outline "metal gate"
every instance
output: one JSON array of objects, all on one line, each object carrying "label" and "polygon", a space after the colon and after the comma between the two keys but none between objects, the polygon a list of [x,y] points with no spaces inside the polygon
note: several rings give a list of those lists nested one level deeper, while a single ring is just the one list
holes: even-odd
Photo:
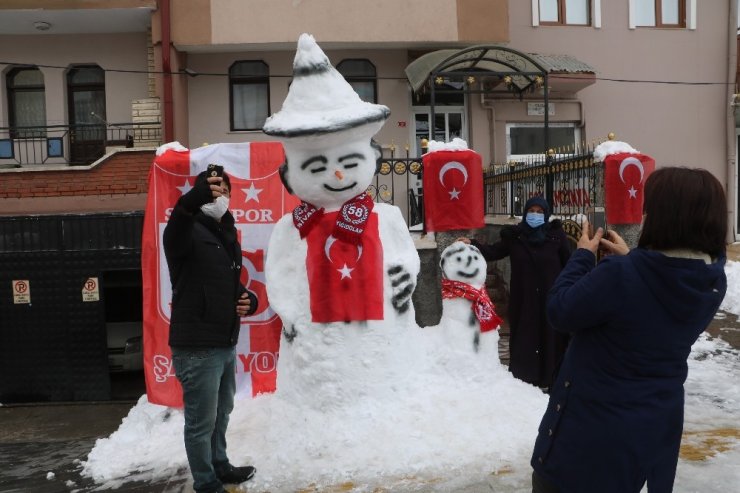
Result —
[{"label": "metal gate", "polygon": [[100,283],[108,271],[140,269],[141,243],[143,212],[124,213],[8,217],[0,218],[0,403],[22,402],[107,400],[111,398],[105,327],[104,292]]}]

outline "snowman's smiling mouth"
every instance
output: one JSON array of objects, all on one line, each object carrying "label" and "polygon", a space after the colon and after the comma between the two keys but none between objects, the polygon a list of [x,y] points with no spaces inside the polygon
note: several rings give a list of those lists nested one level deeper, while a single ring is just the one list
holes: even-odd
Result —
[{"label": "snowman's smiling mouth", "polygon": [[462,271],[458,271],[457,274],[458,276],[466,278],[473,278],[477,276],[479,271],[478,267],[471,273],[464,272]]},{"label": "snowman's smiling mouth", "polygon": [[325,184],[323,185],[325,189],[330,191],[333,192],[340,192],[348,190],[354,188],[357,184],[357,182],[355,182],[350,185],[346,187],[340,188],[335,188]]}]

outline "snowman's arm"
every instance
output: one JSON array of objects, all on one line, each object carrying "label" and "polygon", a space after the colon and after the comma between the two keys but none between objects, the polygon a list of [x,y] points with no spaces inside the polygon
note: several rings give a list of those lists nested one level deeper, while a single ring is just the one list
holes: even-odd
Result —
[{"label": "snowman's arm", "polygon": [[301,286],[305,286],[306,270],[306,248],[305,241],[301,240],[297,231],[292,222],[292,216],[289,214],[282,217],[276,224],[271,234],[268,244],[265,262],[265,271],[267,295],[270,306],[281,318],[285,324],[297,318],[297,311],[300,304],[300,298],[305,297],[306,293],[301,293]]},{"label": "snowman's arm", "polygon": [[411,297],[415,288],[420,268],[419,256],[402,215],[397,207],[378,203],[381,223],[381,239],[383,246],[384,262],[391,286],[391,302],[394,308],[400,313],[406,312],[411,307]]},{"label": "snowman's arm", "polygon": [[381,227],[381,239],[383,246],[385,266],[402,265],[405,269],[415,280],[420,270],[420,259],[412,238],[405,222],[398,207],[385,204],[375,204],[379,210]]}]

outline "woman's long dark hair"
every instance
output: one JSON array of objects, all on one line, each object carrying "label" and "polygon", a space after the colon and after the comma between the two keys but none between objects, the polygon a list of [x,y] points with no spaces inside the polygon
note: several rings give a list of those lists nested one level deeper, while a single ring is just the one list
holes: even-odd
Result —
[{"label": "woman's long dark hair", "polygon": [[725,251],[728,226],[728,213],[724,189],[720,182],[707,170],[678,167],[665,167],[654,171],[647,179],[644,189],[645,197],[643,211],[646,216],[638,243],[639,247],[663,250],[681,248],[702,251],[714,257],[718,256]]}]

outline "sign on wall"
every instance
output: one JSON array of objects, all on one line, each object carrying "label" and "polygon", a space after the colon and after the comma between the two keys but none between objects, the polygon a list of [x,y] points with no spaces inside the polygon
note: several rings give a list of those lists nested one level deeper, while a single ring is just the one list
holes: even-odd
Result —
[{"label": "sign on wall", "polygon": [[31,304],[30,283],[28,280],[13,280],[12,283],[13,298],[14,304]]}]

